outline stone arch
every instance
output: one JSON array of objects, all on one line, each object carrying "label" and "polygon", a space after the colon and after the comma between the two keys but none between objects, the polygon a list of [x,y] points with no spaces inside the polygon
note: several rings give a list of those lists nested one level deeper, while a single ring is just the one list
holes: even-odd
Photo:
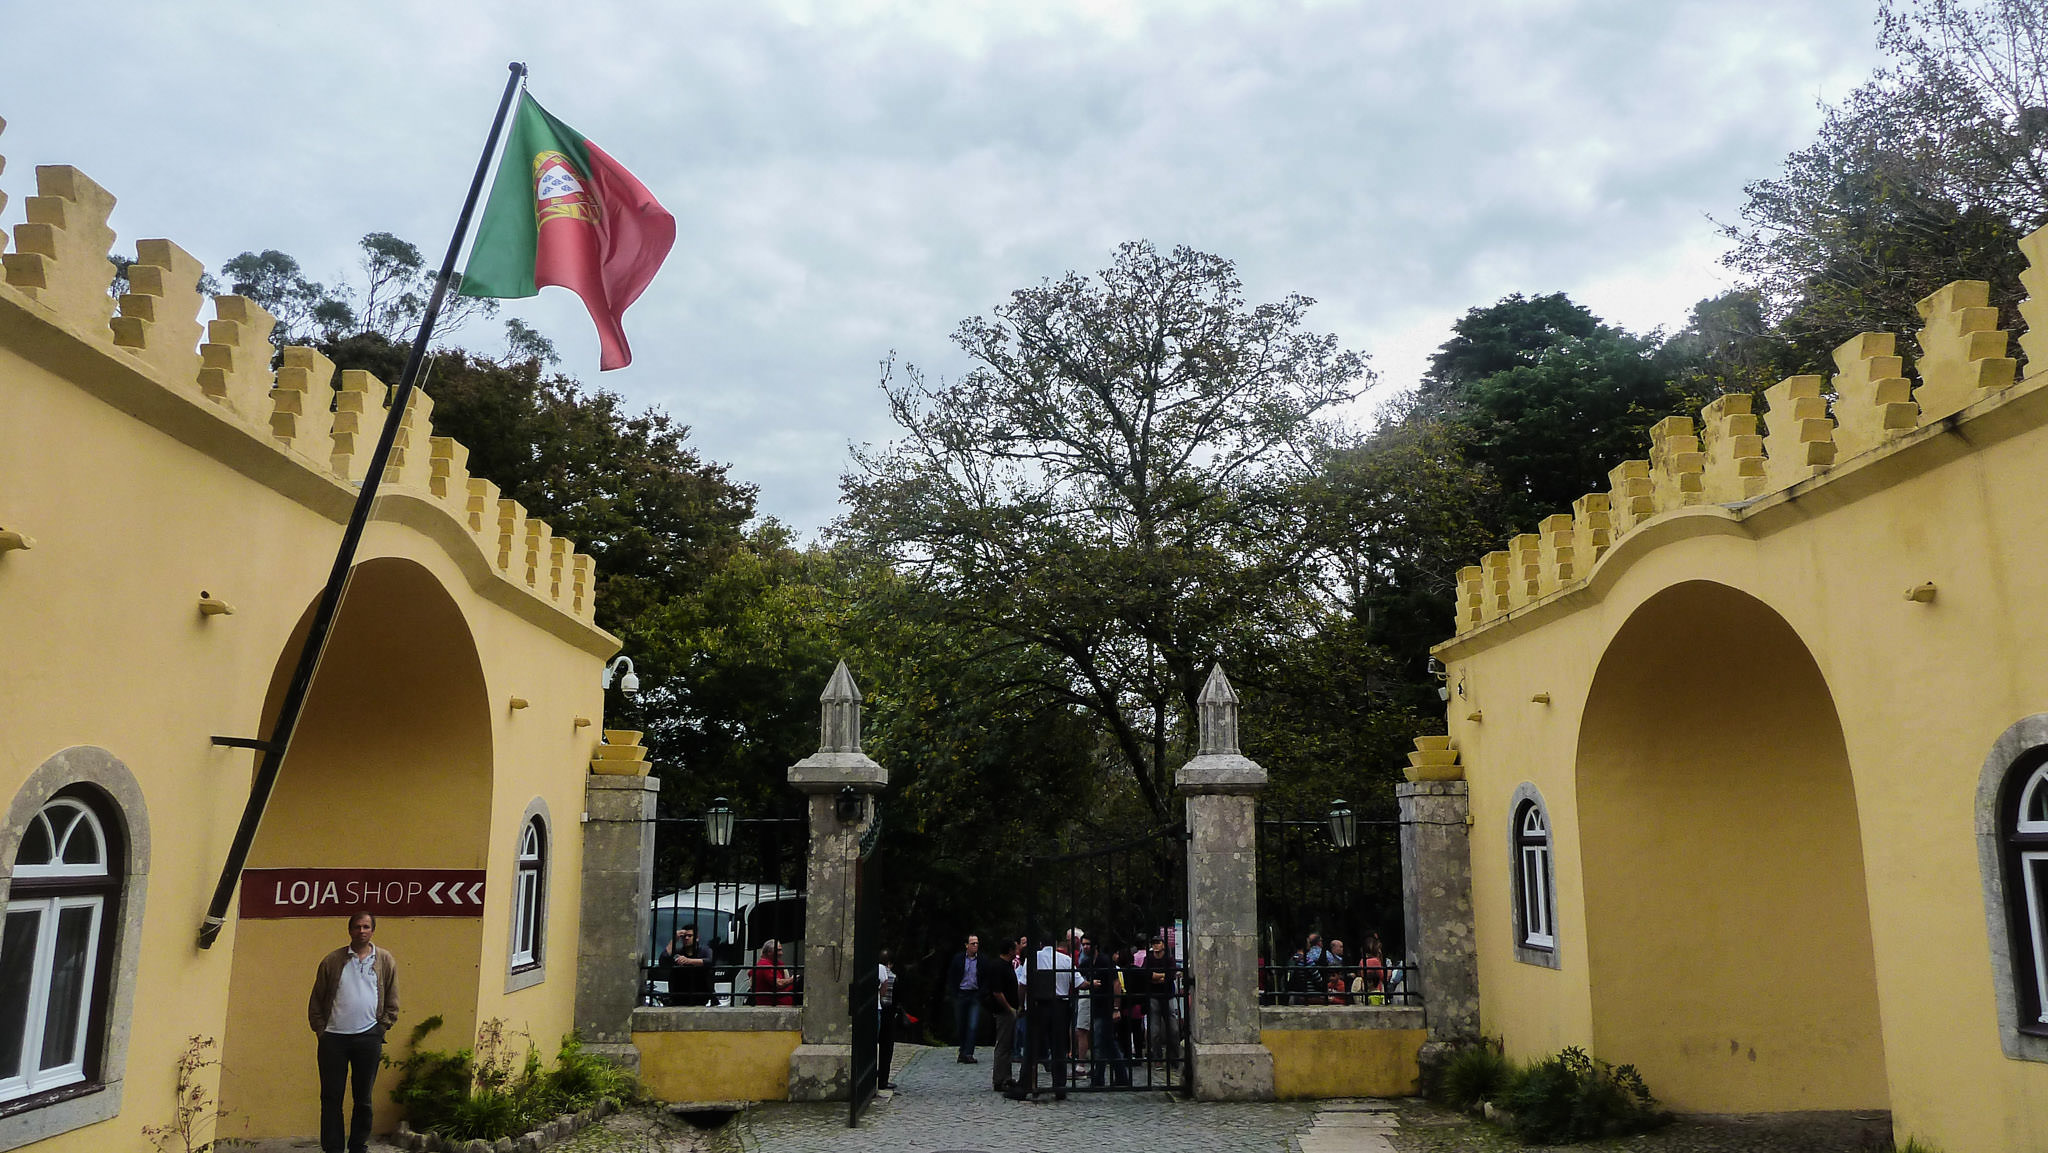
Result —
[{"label": "stone arch", "polygon": [[1666,1103],[1685,1111],[1740,1112],[1883,1108],[1888,1100],[1856,797],[1840,721],[1829,688],[1808,648],[1778,612],[1748,594],[1712,581],[1690,581],[1660,591],[1636,609],[1601,656],[1582,719],[1577,756],[1577,797],[1595,1053],[1603,1059],[1636,1064]]},{"label": "stone arch", "polygon": [[[249,867],[484,868],[488,858],[493,766],[493,715],[475,640],[454,599],[429,571],[410,559],[378,558],[358,564],[248,862]],[[304,1009],[314,967],[322,955],[346,942],[343,918],[237,919],[222,1078],[222,1103],[248,1121],[251,1137],[307,1135],[318,1131],[317,1081]],[[389,1045],[402,1052],[405,1033],[427,1016],[440,1015],[445,1023],[430,1044],[448,1049],[469,1043],[476,1025],[482,936],[480,919],[382,917],[376,938],[400,963],[401,1018]],[[265,712],[273,715],[303,643],[310,611],[280,655]],[[377,1090],[379,1132],[395,1124],[387,1071]]]}]

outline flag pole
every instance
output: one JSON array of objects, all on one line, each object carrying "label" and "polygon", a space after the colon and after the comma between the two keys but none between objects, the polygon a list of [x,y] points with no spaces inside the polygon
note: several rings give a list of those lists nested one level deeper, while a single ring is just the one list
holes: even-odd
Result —
[{"label": "flag pole", "polygon": [[245,808],[198,935],[199,948],[210,948],[224,927],[226,915],[341,605],[358,549],[405,411],[415,387],[473,215],[514,97],[528,70],[522,62],[508,64],[510,74],[442,266],[390,406],[324,590],[314,612],[309,631],[267,739],[259,741],[217,737],[215,743],[259,749],[262,754]]}]

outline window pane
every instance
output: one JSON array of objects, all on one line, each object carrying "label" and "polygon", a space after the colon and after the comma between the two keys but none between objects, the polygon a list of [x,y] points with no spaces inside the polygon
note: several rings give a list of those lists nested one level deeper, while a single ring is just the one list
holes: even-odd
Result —
[{"label": "window pane", "polygon": [[520,852],[523,859],[538,860],[541,849],[541,838],[538,823],[529,823],[523,835]]},{"label": "window pane", "polygon": [[43,814],[38,814],[29,825],[16,859],[16,867],[47,864],[52,861],[54,852],[47,824]]},{"label": "window pane", "polygon": [[2021,869],[2023,874],[2027,917],[2031,940],[2037,1004],[2037,1021],[2048,1025],[2048,853],[2027,853],[2021,855]]},{"label": "window pane", "polygon": [[67,864],[100,864],[103,860],[101,840],[95,822],[81,814],[63,841],[61,860]]},{"label": "window pane", "polygon": [[74,1063],[82,1057],[82,1023],[92,966],[92,950],[99,907],[98,901],[59,909],[48,1005],[39,1068],[48,1069]]},{"label": "window pane", "polygon": [[2028,832],[2048,831],[2048,765],[2043,765],[2032,773],[2023,788],[2018,813],[2019,831]]},{"label": "window pane", "polygon": [[9,910],[6,916],[4,934],[0,934],[0,1080],[21,1075],[22,1055],[29,1014],[29,1002],[43,908]]}]

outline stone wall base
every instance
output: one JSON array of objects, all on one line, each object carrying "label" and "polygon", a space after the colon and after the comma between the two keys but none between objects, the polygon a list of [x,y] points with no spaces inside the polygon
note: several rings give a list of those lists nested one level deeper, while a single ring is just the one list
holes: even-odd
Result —
[{"label": "stone wall base", "polygon": [[792,1052],[789,1061],[788,1099],[792,1101],[815,1101],[848,1100],[850,1093],[852,1062],[852,1049],[850,1045],[824,1045],[802,1044]]},{"label": "stone wall base", "polygon": [[1193,1094],[1197,1100],[1217,1101],[1270,1100],[1275,1097],[1274,1058],[1264,1044],[1206,1044],[1195,1043]]},{"label": "stone wall base", "polygon": [[600,1044],[586,1044],[582,1046],[584,1052],[608,1062],[638,1076],[641,1065],[641,1054],[637,1046],[630,1043],[604,1043]]}]

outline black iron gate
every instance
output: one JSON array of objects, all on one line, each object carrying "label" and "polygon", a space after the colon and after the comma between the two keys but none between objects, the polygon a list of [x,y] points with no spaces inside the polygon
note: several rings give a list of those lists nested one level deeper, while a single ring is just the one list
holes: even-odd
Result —
[{"label": "black iron gate", "polygon": [[1139,1090],[1186,1090],[1192,1081],[1192,1045],[1188,1035],[1189,1003],[1185,829],[1176,823],[1117,845],[1027,859],[1027,1018],[1018,1031],[1025,1039],[1026,1057],[1017,1091],[1024,1093]]},{"label": "black iron gate", "polygon": [[881,1019],[880,1015],[877,917],[879,909],[877,863],[874,851],[880,829],[880,816],[876,811],[861,839],[858,858],[853,868],[854,912],[854,933],[852,955],[852,978],[849,984],[852,1048],[848,1126],[857,1126],[862,1111],[874,1098],[878,1085]]}]

